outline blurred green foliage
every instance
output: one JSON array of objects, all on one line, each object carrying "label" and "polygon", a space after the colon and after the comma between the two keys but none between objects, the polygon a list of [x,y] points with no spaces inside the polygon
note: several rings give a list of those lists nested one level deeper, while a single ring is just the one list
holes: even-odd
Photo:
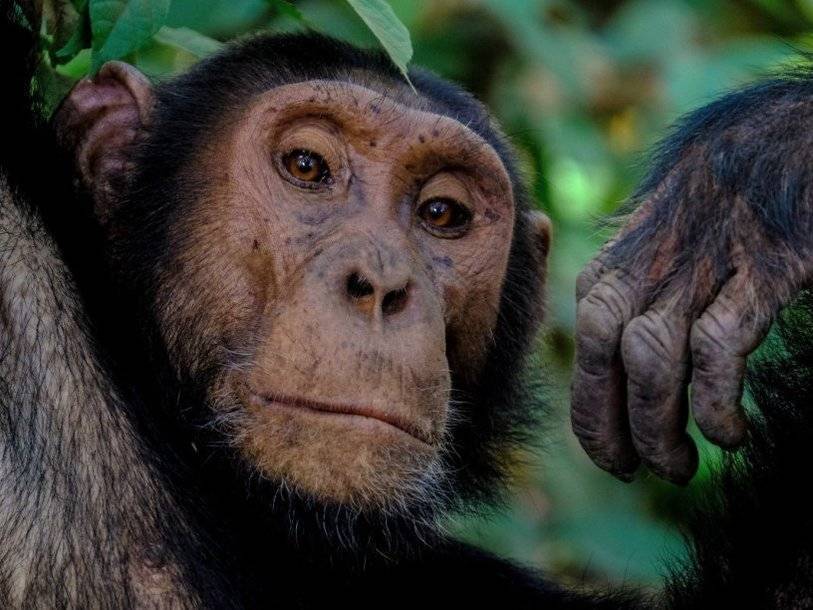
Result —
[{"label": "blurred green foliage", "polygon": [[[533,564],[576,582],[624,581],[629,584],[656,584],[665,562],[684,553],[678,527],[694,497],[705,492],[709,465],[719,457],[698,438],[705,467],[687,490],[679,490],[643,474],[632,486],[619,483],[589,464],[569,432],[566,407],[573,332],[575,276],[607,236],[598,220],[617,209],[641,176],[647,151],[678,116],[755,77],[795,59],[797,49],[806,47],[813,22],[813,0],[390,0],[391,8],[411,33],[414,61],[466,86],[491,107],[518,148],[527,179],[539,205],[554,218],[555,231],[550,273],[550,300],[546,341],[540,346],[551,408],[543,450],[517,473],[518,488],[511,503],[486,519],[457,519],[449,525],[461,535],[508,556]],[[104,55],[109,38],[125,9],[137,23],[148,7],[162,9],[164,3],[145,0],[66,0],[51,18],[51,30],[44,33],[52,51],[39,83],[54,97],[106,56],[123,56],[156,80],[182,70],[235,36],[262,29],[289,31],[310,28],[365,46],[377,45],[376,36],[347,2],[336,0],[300,0],[292,5],[282,0],[168,0],[160,29],[149,25],[128,33],[125,44]],[[87,21],[88,3],[98,11],[107,11],[108,26],[91,30]],[[409,57],[401,39],[401,60]],[[354,1],[355,7],[379,3]]]}]

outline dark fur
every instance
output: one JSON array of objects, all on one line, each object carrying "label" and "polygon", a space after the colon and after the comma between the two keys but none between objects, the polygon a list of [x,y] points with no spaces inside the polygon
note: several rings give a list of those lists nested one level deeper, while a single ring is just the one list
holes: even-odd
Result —
[{"label": "dark fur", "polygon": [[[165,264],[164,255],[169,251],[165,233],[175,214],[182,215],[200,187],[180,171],[187,152],[208,145],[206,138],[227,115],[258,93],[285,83],[315,79],[350,80],[352,71],[363,71],[362,82],[368,79],[384,93],[406,89],[391,66],[381,55],[363,52],[343,44],[316,36],[272,37],[263,36],[247,40],[223,54],[202,62],[187,74],[158,88],[155,125],[138,152],[140,170],[133,178],[134,185],[113,222],[132,228],[117,246],[115,258],[123,262],[128,301],[138,298],[148,320],[159,287],[154,278],[155,270]],[[518,206],[516,235],[502,301],[512,306],[502,306],[493,348],[476,388],[464,386],[458,379],[454,383],[453,398],[463,404],[464,419],[453,433],[454,445],[448,453],[449,468],[458,478],[449,482],[448,496],[456,509],[494,499],[495,482],[504,477],[506,451],[528,440],[525,433],[536,422],[526,385],[520,382],[523,362],[539,317],[540,304],[535,301],[540,279],[537,270],[535,244],[530,241],[524,224],[528,203],[507,144],[490,124],[486,109],[469,95],[428,73],[413,72],[415,86],[434,111],[456,118],[489,141],[501,154],[513,178]],[[187,406],[194,415],[201,402],[192,397]],[[192,392],[199,390],[199,380],[185,380]],[[204,424],[211,415],[202,412],[201,420]]]},{"label": "dark fur", "polygon": [[[760,276],[771,277],[772,269],[786,267],[783,250],[809,261],[813,242],[813,212],[809,203],[813,198],[811,171],[813,164],[813,78],[809,67],[798,69],[727,95],[681,119],[655,151],[652,168],[623,211],[628,212],[660,190],[665,205],[655,206],[651,217],[616,243],[608,254],[607,266],[612,267],[622,260],[632,268],[643,268],[664,235],[671,234],[678,239],[673,249],[677,252],[669,268],[673,285],[681,285],[693,279],[687,275],[704,257],[714,264],[711,281],[719,287],[734,273],[726,263],[731,260],[728,249],[743,226],[747,224],[764,245],[746,253],[747,261]],[[765,305],[778,304],[790,296],[783,290],[774,295],[765,295]],[[679,203],[698,199],[688,215],[679,213]],[[781,253],[775,257],[762,255],[768,249]],[[669,283],[660,287],[668,292]]]},{"label": "dark fur", "polygon": [[176,487],[165,475],[172,453],[152,451],[133,411],[113,383],[103,350],[98,349],[70,267],[88,268],[90,248],[67,238],[81,227],[92,226],[89,214],[77,213],[68,165],[61,157],[49,129],[40,123],[28,91],[37,37],[29,29],[16,26],[8,14],[12,7],[3,2],[0,17],[0,51],[20,58],[0,108],[10,127],[0,143],[0,405],[0,495],[0,607],[33,607],[132,607],[141,598],[130,577],[133,566],[149,566],[182,584],[159,603],[168,607],[231,607],[234,597],[224,576],[223,560],[190,511],[179,510]]},{"label": "dark fur", "polygon": [[724,469],[717,474],[713,494],[696,510],[690,527],[691,561],[685,573],[675,569],[667,590],[670,607],[804,608],[813,605],[813,517],[807,487],[810,473],[808,449],[813,429],[813,411],[810,407],[813,396],[813,298],[807,291],[782,316],[777,326],[777,336],[770,340],[747,378],[747,386],[762,414],[754,413],[752,430],[747,445],[736,454],[728,455]]},{"label": "dark fur", "polygon": [[[646,269],[658,247],[674,240],[663,283],[655,288],[669,294],[691,295],[697,269],[711,262],[710,287],[704,287],[699,294],[715,293],[737,271],[748,273],[750,294],[741,294],[741,300],[756,299],[755,316],[769,316],[810,280],[807,274],[813,248],[813,73],[805,67],[727,95],[683,118],[656,150],[653,167],[632,198],[626,211],[652,204],[643,223],[620,237],[606,252],[604,263],[607,268]],[[806,293],[781,319],[776,337],[764,347],[759,362],[751,364],[745,386],[753,398],[750,435],[744,448],[726,455],[724,468],[715,475],[712,495],[695,510],[688,533],[692,557],[687,566],[672,566],[666,597],[671,607],[809,607],[813,602],[813,573],[810,554],[813,547],[813,512],[806,501],[810,461],[806,452],[813,430],[813,372],[812,299]],[[751,238],[744,251],[732,257],[732,247],[743,234]],[[702,310],[708,303],[694,302],[687,305]]]},{"label": "dark fur", "polygon": [[[453,396],[463,407],[463,416],[452,434],[453,444],[446,452],[448,471],[454,473],[432,501],[413,505],[406,512],[384,515],[374,512],[360,514],[341,505],[314,504],[310,499],[251,476],[250,469],[220,443],[219,431],[208,427],[212,416],[201,397],[207,378],[177,380],[155,338],[147,351],[156,359],[148,369],[119,355],[133,386],[156,390],[145,402],[152,404],[169,401],[167,413],[184,413],[180,429],[199,428],[197,435],[200,454],[187,457],[199,463],[207,489],[199,492],[211,496],[214,511],[232,539],[240,531],[244,574],[256,568],[267,571],[266,549],[294,539],[295,545],[274,570],[286,573],[299,557],[304,563],[341,563],[357,569],[384,557],[422,557],[433,546],[444,542],[433,523],[438,515],[451,509],[471,510],[498,499],[509,462],[509,451],[525,443],[536,418],[530,390],[520,377],[542,304],[536,301],[540,279],[536,270],[537,245],[530,240],[524,225],[528,202],[516,172],[509,147],[490,124],[486,109],[469,95],[425,72],[412,72],[413,82],[424,98],[421,102],[439,113],[452,116],[479,133],[500,152],[513,177],[518,206],[517,231],[504,292],[499,321],[494,345],[476,388],[454,380]],[[231,112],[256,94],[282,84],[312,79],[349,80],[353,78],[393,96],[407,90],[385,57],[316,36],[262,37],[250,39],[202,63],[187,74],[157,88],[156,121],[137,153],[140,168],[114,222],[132,228],[113,252],[127,290],[121,302],[135,305],[134,319],[150,320],[158,286],[153,276],[167,250],[166,231],[175,213],[181,215],[201,186],[181,177],[183,160],[188,151],[207,145],[206,136]],[[155,337],[155,329],[148,325],[137,330],[141,337]],[[245,503],[234,502],[236,497],[249,495]],[[282,580],[297,582],[294,574]],[[133,345],[119,339],[112,344]]]},{"label": "dark fur", "polygon": [[[42,409],[41,395],[18,376],[0,378],[0,432],[3,466],[22,460],[31,467],[17,469],[12,484],[33,500],[4,497],[0,506],[1,532],[33,527],[37,543],[23,537],[41,560],[29,605],[126,607],[134,601],[120,563],[133,541],[158,540],[159,559],[178,568],[190,602],[210,607],[245,606],[315,607],[324,605],[537,608],[627,607],[641,602],[625,593],[606,597],[578,596],[544,583],[537,575],[449,539],[426,524],[440,511],[473,509],[498,499],[509,449],[526,442],[529,427],[535,420],[529,389],[521,374],[538,316],[536,250],[522,224],[529,204],[509,148],[481,105],[454,86],[417,70],[411,76],[426,105],[471,127],[493,145],[508,166],[517,193],[518,223],[493,351],[475,387],[455,379],[455,398],[470,406],[467,419],[458,424],[448,459],[456,474],[438,505],[415,506],[410,515],[348,515],[341,506],[322,506],[246,476],[245,467],[204,428],[210,416],[201,399],[201,380],[176,379],[149,320],[156,286],[154,271],[167,249],[166,228],[198,186],[178,181],[179,167],[193,150],[206,145],[212,126],[252,95],[283,83],[318,78],[344,80],[366,74],[370,85],[398,94],[404,87],[385,58],[316,36],[262,37],[236,45],[159,88],[156,118],[147,141],[138,149],[139,168],[116,221],[132,229],[114,251],[119,281],[108,280],[111,271],[100,266],[102,243],[85,208],[77,201],[47,129],[34,123],[27,88],[31,62],[11,82],[16,91],[3,99],[3,119],[14,133],[2,140],[0,163],[13,188],[3,195],[2,205],[20,211],[19,235],[31,248],[54,253],[55,265],[30,268],[33,283],[44,274],[55,298],[31,304],[31,318],[68,309],[81,330],[82,353],[67,336],[61,343],[63,359],[50,364],[72,380],[88,378],[100,387],[95,405],[67,405],[91,418],[90,433],[67,443],[48,442],[75,423]],[[745,458],[751,467],[726,470],[723,487],[737,510],[708,513],[712,529],[697,525],[697,563],[673,582],[669,590],[673,605],[689,607],[699,599],[763,599],[767,602],[807,600],[809,519],[801,505],[791,506],[803,464],[799,454],[813,435],[811,415],[795,405],[807,399],[813,338],[801,333],[802,347],[792,348],[795,375],[775,379],[770,366],[753,379],[755,394],[767,408],[764,432],[756,433]],[[85,480],[72,474],[67,495],[45,496],[36,492],[57,479],[60,465],[76,465],[89,457],[104,470],[101,503],[82,504]],[[4,57],[31,56],[34,38],[4,15],[0,25],[0,51]],[[0,351],[0,362],[24,368],[41,356],[38,351]],[[65,570],[78,571],[80,596],[64,592]],[[19,550],[8,537],[0,541],[0,567]],[[55,565],[53,539],[68,540],[64,561]],[[110,438],[122,439],[129,462],[110,450]],[[726,549],[727,563],[714,556],[715,549]],[[122,490],[132,491],[132,502],[122,504]],[[146,476],[154,488],[143,490]],[[761,494],[750,502],[750,489]]]}]

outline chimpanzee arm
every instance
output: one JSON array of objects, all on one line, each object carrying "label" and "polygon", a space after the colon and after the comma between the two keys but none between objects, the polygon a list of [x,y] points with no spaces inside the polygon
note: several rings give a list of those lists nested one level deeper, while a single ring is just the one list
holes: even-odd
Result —
[{"label": "chimpanzee arm", "polygon": [[811,279],[813,240],[813,76],[793,74],[730,95],[688,116],[661,146],[653,169],[632,200],[638,205],[626,226],[585,269],[578,281],[577,355],[573,386],[572,428],[596,464],[624,479],[630,478],[641,460],[659,476],[682,484],[689,480],[697,467],[697,452],[685,429],[688,407],[687,385],[691,382],[691,408],[698,427],[710,441],[727,448],[742,442],[747,426],[740,404],[746,356],[759,345],[780,308]]},{"label": "chimpanzee arm", "polygon": [[232,607],[232,598],[218,567],[220,561],[184,511],[154,452],[143,441],[131,407],[114,386],[111,372],[97,352],[83,302],[63,253],[45,224],[41,208],[60,205],[66,216],[76,214],[70,181],[61,179],[58,155],[49,130],[36,118],[29,95],[39,29],[17,23],[15,9],[34,13],[34,3],[3,3],[0,9],[0,53],[13,59],[0,103],[0,114],[5,122],[0,145],[0,607],[173,607]]},{"label": "chimpanzee arm", "polygon": [[[223,586],[209,565],[215,562],[167,489],[167,485],[148,458],[124,404],[96,356],[72,279],[38,216],[21,201],[22,194],[8,183],[0,166],[0,607],[198,607],[212,590]],[[200,584],[187,571],[186,559],[195,557],[192,563],[216,585]],[[216,607],[229,605],[220,598]]]}]

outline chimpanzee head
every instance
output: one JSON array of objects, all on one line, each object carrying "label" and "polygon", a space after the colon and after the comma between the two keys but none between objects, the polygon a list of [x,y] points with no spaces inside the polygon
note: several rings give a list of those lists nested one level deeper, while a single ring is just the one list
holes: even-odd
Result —
[{"label": "chimpanzee head", "polygon": [[120,287],[151,322],[161,352],[178,386],[165,389],[173,405],[193,396],[242,464],[278,489],[283,488],[317,506],[341,506],[362,514],[401,514],[418,520],[448,507],[487,498],[508,464],[508,449],[519,440],[532,416],[523,382],[523,364],[542,313],[545,260],[549,244],[549,222],[541,213],[531,212],[508,145],[483,106],[456,87],[420,70],[410,73],[414,91],[383,57],[314,35],[256,37],[230,47],[156,89],[132,67],[115,63],[75,87],[57,118],[62,139],[74,150],[81,179],[92,195],[95,213],[109,243],[110,265]]}]

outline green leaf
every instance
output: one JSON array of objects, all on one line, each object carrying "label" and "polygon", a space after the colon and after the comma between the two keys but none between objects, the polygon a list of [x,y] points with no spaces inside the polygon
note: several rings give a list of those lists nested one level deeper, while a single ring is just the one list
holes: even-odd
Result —
[{"label": "green leaf", "polygon": [[82,11],[76,8],[74,4],[68,0],[43,0],[42,5],[42,19],[46,36],[49,42],[48,47],[50,51],[65,46],[79,25],[82,18]]},{"label": "green leaf", "polygon": [[72,26],[73,31],[68,39],[64,41],[61,47],[57,46],[59,39],[55,39],[56,50],[53,55],[55,60],[59,63],[66,63],[76,56],[81,50],[91,45],[91,35],[87,3],[87,0],[79,0],[79,3],[74,5],[78,17],[73,21]]},{"label": "green leaf", "polygon": [[43,110],[46,117],[50,117],[75,83],[76,79],[58,72],[46,59],[40,62],[36,71],[34,81],[36,92],[44,104]]},{"label": "green leaf", "polygon": [[42,48],[47,53],[52,66],[66,63],[80,51],[91,44],[89,20],[87,6],[87,0],[44,0],[41,5],[42,9]]},{"label": "green leaf", "polygon": [[87,75],[90,71],[91,61],[91,51],[88,47],[78,52],[71,60],[66,63],[56,66],[56,72],[61,75],[74,80],[75,81],[80,79]]},{"label": "green leaf", "polygon": [[154,36],[155,41],[188,53],[200,59],[218,51],[223,47],[223,43],[185,27],[177,28],[172,28],[164,26]]},{"label": "green leaf", "polygon": [[151,38],[163,26],[169,10],[170,0],[90,0],[90,12],[92,35],[92,72],[94,73],[107,61],[121,58],[136,50]]},{"label": "green leaf", "polygon": [[275,9],[281,15],[295,20],[300,22],[305,23],[306,19],[300,10],[292,4],[284,0],[267,0],[271,7]]},{"label": "green leaf", "polygon": [[413,52],[409,31],[398,18],[388,3],[384,0],[346,0],[362,19],[380,42],[391,59],[407,81],[412,86],[407,73],[407,65],[412,58]]}]

